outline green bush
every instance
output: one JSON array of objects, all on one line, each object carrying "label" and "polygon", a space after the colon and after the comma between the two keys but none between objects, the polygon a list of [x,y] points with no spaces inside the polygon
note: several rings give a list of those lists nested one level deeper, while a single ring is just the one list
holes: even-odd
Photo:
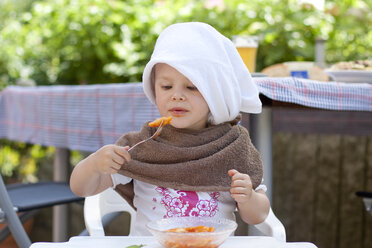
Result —
[{"label": "green bush", "polygon": [[[55,147],[45,147],[38,145],[27,144],[20,142],[11,141],[3,139],[0,139],[0,171],[2,176],[6,183],[19,182],[35,182],[39,180],[51,180],[52,178],[51,173],[44,173],[53,171],[53,160],[55,152]],[[80,161],[82,160],[83,156],[79,151],[72,151],[70,163],[74,166]],[[43,168],[45,169],[39,172],[39,168]]]},{"label": "green bush", "polygon": [[303,60],[314,60],[314,45],[316,37],[321,37],[327,40],[327,62],[331,63],[342,60],[364,59],[371,57],[371,41],[372,33],[369,29],[372,23],[371,0],[365,1],[357,0],[327,1],[326,11],[319,11],[308,4],[299,5],[296,0],[228,0],[207,0],[203,1],[191,0],[141,0],[113,1],[99,0],[94,1],[84,0],[77,1],[63,0],[34,1],[28,11],[9,11],[9,15],[4,14],[0,15],[2,26],[0,33],[0,80],[2,84],[13,83],[19,78],[32,78],[39,84],[80,84],[140,81],[142,71],[151,54],[157,35],[167,26],[175,22],[194,21],[201,21],[209,23],[228,37],[238,34],[246,34],[259,35],[261,38],[257,62],[258,70],[272,64],[284,61]]},{"label": "green bush", "polygon": [[36,145],[25,144],[20,142],[15,142],[4,140],[0,140],[1,147],[0,148],[0,171],[6,182],[21,181],[25,181],[32,182],[37,181],[36,175],[38,167],[41,161],[47,157],[51,157],[53,153],[54,149],[52,148],[47,148]]}]

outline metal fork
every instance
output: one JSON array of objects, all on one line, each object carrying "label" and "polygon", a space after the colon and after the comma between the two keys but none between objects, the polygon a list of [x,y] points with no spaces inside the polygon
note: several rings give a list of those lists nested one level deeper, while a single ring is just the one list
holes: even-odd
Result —
[{"label": "metal fork", "polygon": [[150,137],[137,143],[128,150],[128,152],[130,151],[137,146],[151,139],[153,139],[159,136],[162,130],[164,121],[163,119],[155,133]]}]

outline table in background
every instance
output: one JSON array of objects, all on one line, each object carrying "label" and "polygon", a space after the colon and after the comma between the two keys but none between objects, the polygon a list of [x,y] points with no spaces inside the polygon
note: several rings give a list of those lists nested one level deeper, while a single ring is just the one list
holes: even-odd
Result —
[{"label": "table in background", "polygon": [[[124,248],[128,246],[135,245],[146,244],[145,248],[162,248],[162,246],[152,237],[116,236],[94,237],[86,237],[80,236],[78,237],[72,237],[68,242],[60,243],[43,242],[37,243],[32,244],[30,248],[57,248],[61,247],[70,248],[96,248],[106,247],[115,248]],[[291,242],[285,243],[277,241],[273,238],[269,237],[243,236],[236,236],[234,237],[229,237],[226,242],[221,245],[220,248],[242,248],[246,247],[273,248],[317,248],[314,244],[306,242]]]},{"label": "table in background", "polygon": [[[67,181],[70,173],[68,156],[69,150],[77,150],[91,152],[95,151],[104,145],[113,143],[123,134],[130,131],[138,131],[145,122],[159,117],[157,109],[147,100],[140,83],[128,83],[124,84],[109,84],[76,86],[51,86],[25,87],[11,86],[0,92],[0,137],[11,140],[57,147],[54,168],[54,180],[59,181]],[[324,82],[295,78],[277,78],[259,77],[254,79],[262,96],[270,101],[290,103],[317,109],[372,112],[372,84],[361,84],[330,82]],[[253,142],[261,153],[264,169],[264,179],[268,189],[267,195],[271,200],[272,179],[272,104],[264,102],[262,114],[243,115],[242,125],[249,127]],[[54,207],[53,240],[58,241],[66,240],[66,207]]]}]

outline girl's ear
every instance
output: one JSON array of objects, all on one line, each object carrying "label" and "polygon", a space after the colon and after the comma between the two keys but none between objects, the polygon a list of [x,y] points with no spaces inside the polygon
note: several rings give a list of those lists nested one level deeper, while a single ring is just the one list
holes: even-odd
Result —
[{"label": "girl's ear", "polygon": [[155,92],[155,71],[156,65],[154,65],[152,69],[150,78],[151,82],[150,80],[151,84],[151,89],[154,95],[154,97],[156,97]]},{"label": "girl's ear", "polygon": [[209,126],[215,124],[214,121],[214,119],[212,114],[209,110],[207,122],[208,127]]}]

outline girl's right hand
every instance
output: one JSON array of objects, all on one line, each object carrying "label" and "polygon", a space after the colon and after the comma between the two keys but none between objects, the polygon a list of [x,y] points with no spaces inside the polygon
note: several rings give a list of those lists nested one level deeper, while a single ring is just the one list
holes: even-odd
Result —
[{"label": "girl's right hand", "polygon": [[91,156],[95,169],[97,172],[105,174],[114,174],[118,172],[118,171],[125,162],[128,162],[132,159],[128,151],[129,146],[125,146],[125,147],[112,144],[106,145],[102,147],[94,153]]}]

